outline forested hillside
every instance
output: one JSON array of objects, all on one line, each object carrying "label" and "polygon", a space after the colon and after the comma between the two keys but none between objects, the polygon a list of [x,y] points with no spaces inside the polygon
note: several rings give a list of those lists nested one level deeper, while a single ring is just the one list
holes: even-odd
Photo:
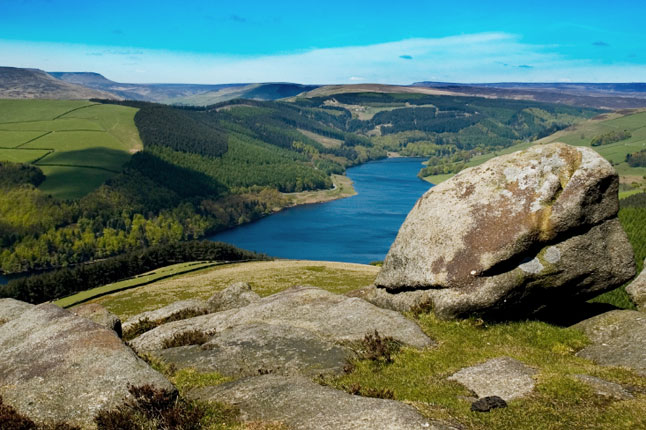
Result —
[{"label": "forested hillside", "polygon": [[412,94],[357,93],[275,102],[236,100],[204,107],[175,107],[143,102],[106,102],[126,105],[138,109],[134,119],[144,149],[134,154],[118,173],[78,200],[59,200],[38,189],[42,178],[37,168],[5,163],[0,167],[0,239],[3,249],[0,255],[0,266],[6,274],[68,266],[153,246],[200,238],[210,233],[256,219],[289,205],[292,197],[285,193],[332,188],[331,173],[343,173],[346,167],[386,156],[387,151],[431,157],[430,165],[452,168],[475,154],[507,147],[520,141],[531,140],[596,114],[600,111],[531,102]]}]

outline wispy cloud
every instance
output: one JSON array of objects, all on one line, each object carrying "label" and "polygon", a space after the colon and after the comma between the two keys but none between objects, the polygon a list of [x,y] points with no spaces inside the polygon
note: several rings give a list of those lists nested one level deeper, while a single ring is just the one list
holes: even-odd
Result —
[{"label": "wispy cloud", "polygon": [[607,47],[611,46],[606,42],[602,41],[596,41],[591,44],[598,47]]},{"label": "wispy cloud", "polygon": [[516,35],[504,33],[481,33],[440,38],[419,38],[372,45],[317,49],[276,55],[254,56],[227,56],[214,54],[188,53],[132,48],[121,48],[23,42],[0,40],[0,63],[6,65],[68,71],[90,70],[102,73],[114,80],[125,82],[178,82],[213,83],[286,81],[321,84],[363,82],[404,84],[426,80],[459,82],[526,81],[635,81],[646,75],[646,64],[603,64],[590,60],[570,60],[557,53],[553,46],[526,44]]}]

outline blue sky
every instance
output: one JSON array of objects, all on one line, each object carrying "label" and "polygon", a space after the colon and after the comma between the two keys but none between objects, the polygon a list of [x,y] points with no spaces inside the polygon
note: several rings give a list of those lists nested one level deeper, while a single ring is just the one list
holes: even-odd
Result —
[{"label": "blue sky", "polygon": [[424,80],[460,82],[535,81],[646,82],[646,32],[643,21],[646,16],[646,2],[617,0],[613,2],[548,0],[533,5],[523,1],[350,1],[238,1],[234,2],[191,0],[180,2],[137,0],[123,1],[0,0],[0,65],[39,68],[50,71],[96,71],[111,79],[124,82],[179,82],[212,83],[284,81],[307,83],[408,83]]}]

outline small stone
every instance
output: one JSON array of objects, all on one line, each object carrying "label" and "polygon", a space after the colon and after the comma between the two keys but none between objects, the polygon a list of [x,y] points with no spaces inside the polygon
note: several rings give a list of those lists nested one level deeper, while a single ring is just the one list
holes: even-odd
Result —
[{"label": "small stone", "polygon": [[588,375],[574,375],[575,378],[591,387],[601,396],[614,398],[620,400],[627,400],[635,398],[626,388],[619,384]]},{"label": "small stone", "polygon": [[527,395],[533,390],[535,383],[532,377],[537,371],[519,361],[509,357],[499,357],[475,366],[464,368],[452,375],[448,379],[460,383],[475,393],[479,397],[484,397],[497,396],[507,401]]},{"label": "small stone", "polygon": [[488,396],[479,399],[472,403],[471,407],[471,411],[476,412],[488,412],[493,409],[498,408],[504,408],[508,406],[505,400],[498,396]]},{"label": "small stone", "polygon": [[211,312],[218,312],[236,308],[239,308],[258,301],[260,297],[257,293],[253,292],[251,286],[245,282],[238,282],[228,286],[227,288],[212,295],[207,301]]}]

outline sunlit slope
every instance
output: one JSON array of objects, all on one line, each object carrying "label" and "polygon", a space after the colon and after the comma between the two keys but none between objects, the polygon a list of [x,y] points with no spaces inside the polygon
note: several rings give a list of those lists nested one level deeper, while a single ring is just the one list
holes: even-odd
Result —
[{"label": "sunlit slope", "polygon": [[93,190],[119,171],[133,153],[142,150],[142,144],[133,120],[137,109],[123,106],[98,104],[87,101],[27,100],[0,100],[0,160],[31,163],[42,169],[47,178],[40,186],[41,190],[58,198],[67,199],[80,198]]}]

